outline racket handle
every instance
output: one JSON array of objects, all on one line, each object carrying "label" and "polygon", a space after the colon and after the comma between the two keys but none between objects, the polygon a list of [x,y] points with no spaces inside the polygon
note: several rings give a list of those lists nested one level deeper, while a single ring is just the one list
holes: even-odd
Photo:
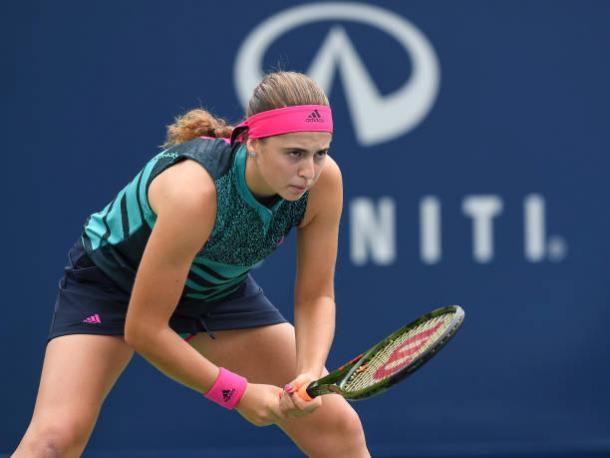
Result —
[{"label": "racket handle", "polygon": [[298,393],[302,400],[303,399],[305,401],[310,401],[313,399],[307,392],[307,387],[309,386],[304,384],[299,388]]}]

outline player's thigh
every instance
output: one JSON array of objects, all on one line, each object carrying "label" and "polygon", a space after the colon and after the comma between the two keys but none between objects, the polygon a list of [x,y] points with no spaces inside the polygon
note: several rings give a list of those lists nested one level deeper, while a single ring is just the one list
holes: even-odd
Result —
[{"label": "player's thigh", "polygon": [[53,429],[63,428],[65,433],[90,434],[102,404],[113,385],[132,357],[133,351],[124,341],[122,336],[86,335],[75,334],[54,338],[47,345],[37,399],[31,424],[28,433],[35,434]]},{"label": "player's thigh", "polygon": [[191,345],[212,362],[244,376],[252,383],[264,383],[282,386],[292,380],[296,375],[296,349],[294,329],[290,323],[282,323],[273,325],[246,329],[223,331],[215,331],[216,339],[211,339],[206,333],[200,333],[190,341]]},{"label": "player's thigh", "polygon": [[[276,385],[281,387],[296,377],[296,351],[295,334],[293,326],[287,323],[242,330],[217,332],[217,340],[212,340],[205,334],[199,334],[190,343],[207,358],[216,364],[243,375],[252,383],[263,383]],[[323,397],[323,405],[314,412],[304,417],[289,419],[278,425],[300,445],[305,447],[309,444],[328,436],[331,441],[336,432],[363,437],[361,422],[353,409],[340,395],[328,395]]]}]

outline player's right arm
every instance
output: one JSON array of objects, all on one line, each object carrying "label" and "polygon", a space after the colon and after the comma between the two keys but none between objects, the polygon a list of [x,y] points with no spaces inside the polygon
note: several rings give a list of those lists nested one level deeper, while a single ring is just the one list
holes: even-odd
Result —
[{"label": "player's right arm", "polygon": [[[211,388],[219,374],[219,368],[200,354],[169,327],[169,320],[179,302],[192,261],[210,235],[214,225],[216,212],[216,192],[212,179],[200,165],[187,160],[172,167],[159,175],[149,186],[149,202],[157,218],[143,254],[137,273],[128,308],[125,329],[125,341],[158,369],[173,379],[203,394]],[[278,387],[249,384],[244,395],[238,405],[238,411],[254,424],[268,424],[277,420],[279,414]]]}]

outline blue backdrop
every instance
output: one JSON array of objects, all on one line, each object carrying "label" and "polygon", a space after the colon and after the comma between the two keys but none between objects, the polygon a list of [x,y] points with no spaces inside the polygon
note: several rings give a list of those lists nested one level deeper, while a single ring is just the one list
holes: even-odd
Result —
[{"label": "blue backdrop", "polygon": [[[489,455],[496,453],[610,453],[610,377],[607,329],[610,321],[608,175],[610,80],[610,3],[601,1],[427,1],[321,4],[274,1],[252,3],[140,0],[128,2],[24,2],[2,5],[2,121],[4,146],[2,188],[3,295],[0,325],[0,453],[10,453],[27,427],[32,410],[56,288],[69,249],[89,213],[101,209],[159,148],[167,124],[185,110],[201,105],[235,122],[243,115],[243,98],[262,71],[280,68],[309,72],[325,86],[333,104],[336,132],[331,153],[344,170],[345,200],[336,282],[339,323],[328,366],[335,366],[405,322],[434,307],[460,303],[468,313],[464,328],[441,355],[400,387],[368,402],[357,403],[374,456]],[[299,456],[279,431],[255,428],[166,378],[136,357],[109,397],[89,446],[90,456],[136,456],[136,450],[176,453],[176,449],[208,451],[213,456]],[[256,277],[279,308],[290,317],[295,244],[291,239],[256,272]]]}]

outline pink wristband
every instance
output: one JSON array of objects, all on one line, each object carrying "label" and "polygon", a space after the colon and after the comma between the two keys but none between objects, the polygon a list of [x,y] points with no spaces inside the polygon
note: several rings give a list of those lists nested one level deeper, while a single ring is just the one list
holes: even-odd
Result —
[{"label": "pink wristband", "polygon": [[237,404],[245,392],[248,382],[246,378],[240,376],[224,368],[220,367],[220,372],[216,380],[211,388],[205,395],[207,399],[211,400],[228,409],[233,409]]}]

